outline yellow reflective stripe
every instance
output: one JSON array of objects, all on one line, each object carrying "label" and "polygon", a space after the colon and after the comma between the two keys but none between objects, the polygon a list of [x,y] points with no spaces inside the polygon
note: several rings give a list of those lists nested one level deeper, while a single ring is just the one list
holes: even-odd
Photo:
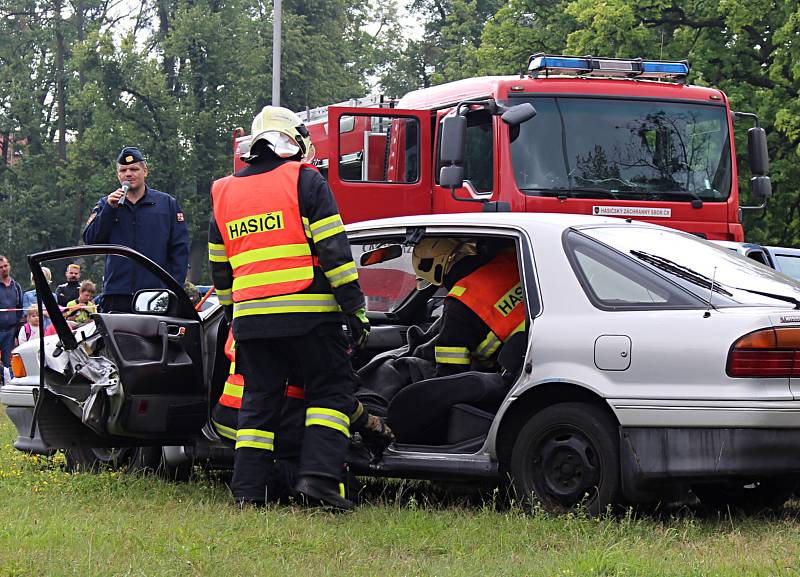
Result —
[{"label": "yellow reflective stripe", "polygon": [[526,321],[524,319],[518,326],[513,329],[509,335],[509,339],[511,337],[510,336],[519,332],[524,332],[525,328]]},{"label": "yellow reflective stripe", "polygon": [[234,318],[251,315],[264,314],[288,313],[323,312],[337,312],[342,311],[335,298],[332,294],[318,294],[298,293],[300,294],[285,295],[260,299],[256,299],[235,303],[233,315]]},{"label": "yellow reflective stripe", "polygon": [[268,431],[264,431],[256,429],[238,429],[236,436],[236,449],[246,447],[274,451],[274,433]]},{"label": "yellow reflective stripe", "polygon": [[221,436],[235,441],[237,434],[237,430],[223,425],[217,422],[212,420],[212,424],[218,434]]},{"label": "yellow reflective stripe", "polygon": [[335,288],[358,279],[358,274],[355,262],[352,261],[335,268],[329,271],[323,271],[330,283],[332,288]]},{"label": "yellow reflective stripe", "polygon": [[217,244],[208,242],[209,261],[214,262],[227,262],[228,258],[224,244]]},{"label": "yellow reflective stripe", "polygon": [[232,293],[232,289],[225,289],[215,288],[215,291],[218,297],[219,303],[223,305],[228,305],[233,304]]},{"label": "yellow reflective stripe", "polygon": [[357,401],[358,404],[354,412],[350,416],[349,418],[351,423],[355,422],[364,412],[364,408],[363,404],[359,401]]},{"label": "yellow reflective stripe", "polygon": [[486,337],[477,347],[475,352],[476,356],[482,359],[488,359],[495,353],[502,343],[502,342],[493,331],[489,331]]},{"label": "yellow reflective stripe", "polygon": [[448,294],[448,296],[462,296],[464,293],[466,289],[465,287],[456,285],[451,290]]},{"label": "yellow reflective stripe", "polygon": [[309,279],[313,279],[313,266],[305,266],[303,267],[292,268],[246,275],[234,278],[233,287],[233,292],[249,288],[280,283]]},{"label": "yellow reflective stripe", "polygon": [[344,228],[343,223],[339,214],[336,214],[329,217],[324,218],[310,224],[310,228],[314,242],[319,242],[336,234],[344,232]]},{"label": "yellow reflective stripe", "polygon": [[228,382],[225,382],[223,392],[224,395],[226,395],[237,398],[243,398],[243,386],[232,384]]},{"label": "yellow reflective stripe", "polygon": [[236,365],[235,361],[231,361],[229,370],[229,374],[231,375],[236,374],[235,365]]},{"label": "yellow reflective stripe", "polygon": [[301,216],[301,218],[306,236],[308,237],[306,238],[312,238],[312,234],[308,218],[304,216]]},{"label": "yellow reflective stripe", "polygon": [[328,427],[338,431],[349,437],[350,433],[349,429],[350,421],[349,417],[343,413],[332,409],[317,407],[309,407],[306,412],[306,417],[305,426],[307,427],[316,425]]},{"label": "yellow reflective stripe", "polygon": [[449,364],[466,365],[470,365],[470,355],[469,350],[465,347],[455,347],[435,346],[435,359],[436,363]]},{"label": "yellow reflective stripe", "polygon": [[234,269],[244,265],[266,260],[270,260],[287,257],[302,256],[311,255],[311,250],[309,244],[305,243],[283,245],[271,247],[264,247],[247,251],[231,256],[229,260]]}]

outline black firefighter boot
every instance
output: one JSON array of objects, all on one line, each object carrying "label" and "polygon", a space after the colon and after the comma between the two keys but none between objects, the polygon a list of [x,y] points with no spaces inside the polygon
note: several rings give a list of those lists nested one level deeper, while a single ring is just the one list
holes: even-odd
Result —
[{"label": "black firefighter boot", "polygon": [[355,504],[343,496],[340,488],[342,485],[332,478],[312,475],[305,475],[298,477],[294,485],[294,491],[301,503],[306,506],[321,506],[329,509],[335,512],[346,512],[355,508]]}]

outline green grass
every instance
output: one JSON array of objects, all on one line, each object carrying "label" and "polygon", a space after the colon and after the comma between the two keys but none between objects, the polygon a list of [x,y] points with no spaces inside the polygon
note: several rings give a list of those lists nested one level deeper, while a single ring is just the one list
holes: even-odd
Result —
[{"label": "green grass", "polygon": [[500,511],[490,501],[469,506],[447,505],[403,484],[387,484],[375,500],[351,515],[336,515],[281,506],[260,510],[240,511],[233,507],[224,482],[199,473],[191,483],[173,484],[152,477],[64,472],[62,458],[42,459],[13,450],[14,427],[0,415],[0,576],[118,575],[165,576],[367,576],[464,575],[518,576],[649,575],[655,576],[710,575],[800,576],[800,511],[793,507],[774,517],[718,516],[702,519],[689,513],[665,518],[637,517],[590,519],[578,516],[554,517],[539,513],[525,515],[516,506]]}]

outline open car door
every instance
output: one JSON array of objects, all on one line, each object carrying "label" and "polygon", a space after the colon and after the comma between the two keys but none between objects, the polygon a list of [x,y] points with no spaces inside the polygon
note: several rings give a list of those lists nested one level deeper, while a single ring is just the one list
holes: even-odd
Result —
[{"label": "open car door", "polygon": [[[58,343],[45,343],[45,336],[40,341],[39,384],[33,423],[45,446],[52,449],[75,447],[110,447],[179,444],[198,434],[208,417],[207,390],[202,350],[203,328],[198,315],[181,286],[163,269],[149,259],[129,248],[113,245],[95,245],[60,249],[30,255],[29,260],[37,291],[58,335]],[[95,329],[72,331],[51,293],[41,268],[42,261],[90,255],[115,255],[128,258],[158,277],[164,286],[137,292],[133,313],[94,313]]]}]

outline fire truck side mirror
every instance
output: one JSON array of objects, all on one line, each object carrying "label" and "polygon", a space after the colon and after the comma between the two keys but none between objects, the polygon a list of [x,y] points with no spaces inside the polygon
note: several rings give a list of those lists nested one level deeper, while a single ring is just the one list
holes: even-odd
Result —
[{"label": "fire truck side mirror", "polygon": [[751,177],[751,197],[764,201],[772,195],[771,181],[769,176],[761,175]]},{"label": "fire truck side mirror", "polygon": [[751,172],[752,176],[763,176],[767,174],[769,170],[769,161],[766,131],[761,127],[752,127],[748,129],[748,154]]},{"label": "fire truck side mirror", "polygon": [[451,164],[459,165],[463,164],[467,121],[465,116],[458,114],[445,117],[442,121],[442,125],[440,143],[440,163],[445,166]]},{"label": "fire truck side mirror", "polygon": [[443,187],[454,189],[463,187],[463,164],[465,148],[465,142],[467,121],[465,116],[457,114],[452,116],[447,116],[442,120],[440,140],[439,158],[440,172],[439,184]]},{"label": "fire truck side mirror", "polygon": [[456,188],[460,188],[464,185],[463,176],[463,167],[452,165],[450,166],[442,166],[440,172],[439,184],[443,187],[452,189]]},{"label": "fire truck side mirror", "polygon": [[517,126],[531,119],[536,116],[537,112],[533,105],[528,102],[516,105],[508,109],[501,115],[501,119],[507,124],[511,126]]}]

